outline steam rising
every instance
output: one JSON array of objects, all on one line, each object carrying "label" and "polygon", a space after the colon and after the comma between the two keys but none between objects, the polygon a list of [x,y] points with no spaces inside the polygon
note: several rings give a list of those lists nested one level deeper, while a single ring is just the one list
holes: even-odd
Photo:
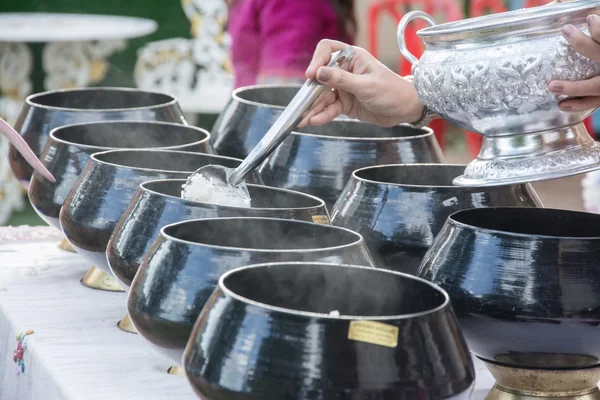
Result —
[{"label": "steam rising", "polygon": [[208,134],[201,130],[194,129],[184,125],[136,121],[125,121],[123,122],[97,122],[61,127],[54,131],[52,135],[55,139],[81,146],[93,146],[102,149],[135,149],[164,148],[182,149],[193,148],[208,139]]},{"label": "steam rising", "polygon": [[234,168],[238,166],[240,162],[239,160],[205,154],[179,151],[157,150],[143,150],[115,150],[104,153],[96,153],[93,157],[98,161],[112,164],[116,164],[122,167],[149,169],[155,171],[160,171],[175,172],[188,175],[192,173],[202,166],[213,164],[222,165],[227,167]]},{"label": "steam rising", "polygon": [[354,316],[371,317],[394,316],[426,312],[438,307],[444,303],[445,298],[442,292],[425,283],[406,276],[376,269],[357,269],[332,264],[302,263],[296,264],[274,263],[256,267],[242,268],[226,277],[222,284],[233,293],[244,298],[267,306],[284,308],[293,311],[300,311],[323,314],[333,317],[344,316]]},{"label": "steam rising", "polygon": [[[165,233],[170,236],[178,239],[209,246],[216,246],[243,249],[257,251],[280,250],[284,251],[299,250],[316,250],[344,246],[352,246],[359,238],[356,233],[331,226],[285,219],[253,218],[235,217],[198,220],[192,220],[166,228]],[[329,255],[342,254],[338,253],[325,252]],[[334,257],[338,262],[341,258]]]},{"label": "steam rising", "polygon": [[56,107],[79,110],[90,110],[99,111],[122,110],[141,109],[155,107],[168,104],[173,101],[173,97],[165,94],[159,93],[148,92],[137,90],[127,90],[107,88],[88,88],[72,90],[49,92],[34,96],[31,100],[34,104],[50,107]]},{"label": "steam rising", "polygon": [[428,133],[422,129],[417,129],[404,125],[399,125],[389,128],[385,128],[375,125],[359,121],[334,120],[325,125],[319,126],[308,126],[295,130],[301,133],[326,136],[332,138],[347,138],[351,139],[366,138],[383,140],[388,139],[409,138]]}]

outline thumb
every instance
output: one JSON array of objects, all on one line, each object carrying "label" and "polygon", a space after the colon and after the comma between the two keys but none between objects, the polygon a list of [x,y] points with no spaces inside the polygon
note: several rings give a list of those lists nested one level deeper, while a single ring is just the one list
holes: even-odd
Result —
[{"label": "thumb", "polygon": [[330,88],[347,91],[353,94],[357,94],[356,92],[360,91],[364,85],[360,75],[354,74],[341,69],[329,67],[320,67],[317,72],[316,77],[318,82]]}]

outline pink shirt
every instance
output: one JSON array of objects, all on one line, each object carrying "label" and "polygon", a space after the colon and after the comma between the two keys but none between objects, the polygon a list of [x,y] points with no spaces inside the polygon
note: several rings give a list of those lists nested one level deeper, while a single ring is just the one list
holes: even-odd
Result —
[{"label": "pink shirt", "polygon": [[341,32],[336,13],[329,0],[236,0],[230,10],[228,28],[232,38],[232,61],[236,77],[235,87],[252,85],[277,80],[305,80],[304,75],[318,42],[322,39],[333,39],[350,43],[351,39]]}]

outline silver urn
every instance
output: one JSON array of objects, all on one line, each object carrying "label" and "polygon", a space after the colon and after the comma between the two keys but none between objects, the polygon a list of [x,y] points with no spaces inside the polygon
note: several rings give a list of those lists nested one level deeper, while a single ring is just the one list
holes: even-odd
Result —
[{"label": "silver urn", "polygon": [[[401,21],[398,28],[398,39],[401,52],[413,65],[412,71],[419,98],[430,110],[458,126],[484,136],[482,147],[477,159],[470,163],[463,175],[454,179],[454,184],[464,186],[488,186],[545,180],[583,173],[600,168],[600,146],[587,132],[583,122],[594,110],[583,112],[562,112],[558,104],[567,97],[553,94],[546,87],[551,80],[584,80],[600,75],[600,65],[572,49],[562,35],[561,29],[569,23],[588,34],[586,18],[589,14],[600,13],[600,0],[578,0],[570,2],[514,11],[437,25],[429,15],[421,11],[409,12]],[[416,19],[421,19],[432,25],[417,32],[427,48],[419,61],[407,49],[404,37],[408,24]]]}]

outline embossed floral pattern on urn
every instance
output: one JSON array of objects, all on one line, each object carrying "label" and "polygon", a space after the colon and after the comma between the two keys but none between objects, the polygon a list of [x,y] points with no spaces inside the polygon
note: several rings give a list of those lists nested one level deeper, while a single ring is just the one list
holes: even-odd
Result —
[{"label": "embossed floral pattern on urn", "polygon": [[600,65],[574,51],[559,33],[555,36],[518,41],[514,40],[502,45],[470,47],[465,49],[455,48],[438,50],[434,45],[428,48],[414,70],[415,84],[421,101],[438,114],[460,126],[488,135],[535,132],[543,129],[560,115],[564,121],[562,127],[583,120],[582,115],[562,113],[557,106],[562,98],[550,93],[547,88],[547,83],[552,80],[584,80],[600,74]]},{"label": "embossed floral pattern on urn", "polygon": [[[490,186],[549,180],[584,173],[600,168],[600,144],[589,135],[583,122],[594,110],[571,112],[562,111],[558,104],[567,97],[549,92],[548,85],[553,80],[584,81],[600,74],[600,64],[576,52],[562,35],[564,25],[571,25],[589,35],[587,17],[591,14],[600,14],[600,2],[585,0],[571,0],[554,4],[511,11],[437,25],[430,15],[422,11],[411,11],[404,16],[398,26],[398,40],[401,54],[413,64],[414,83],[420,100],[434,113],[462,128],[484,135],[479,156],[466,167],[464,174],[454,179],[453,184],[461,186]],[[425,20],[430,26],[417,32],[427,47],[419,61],[407,48],[405,36],[408,24],[417,19]]]}]

